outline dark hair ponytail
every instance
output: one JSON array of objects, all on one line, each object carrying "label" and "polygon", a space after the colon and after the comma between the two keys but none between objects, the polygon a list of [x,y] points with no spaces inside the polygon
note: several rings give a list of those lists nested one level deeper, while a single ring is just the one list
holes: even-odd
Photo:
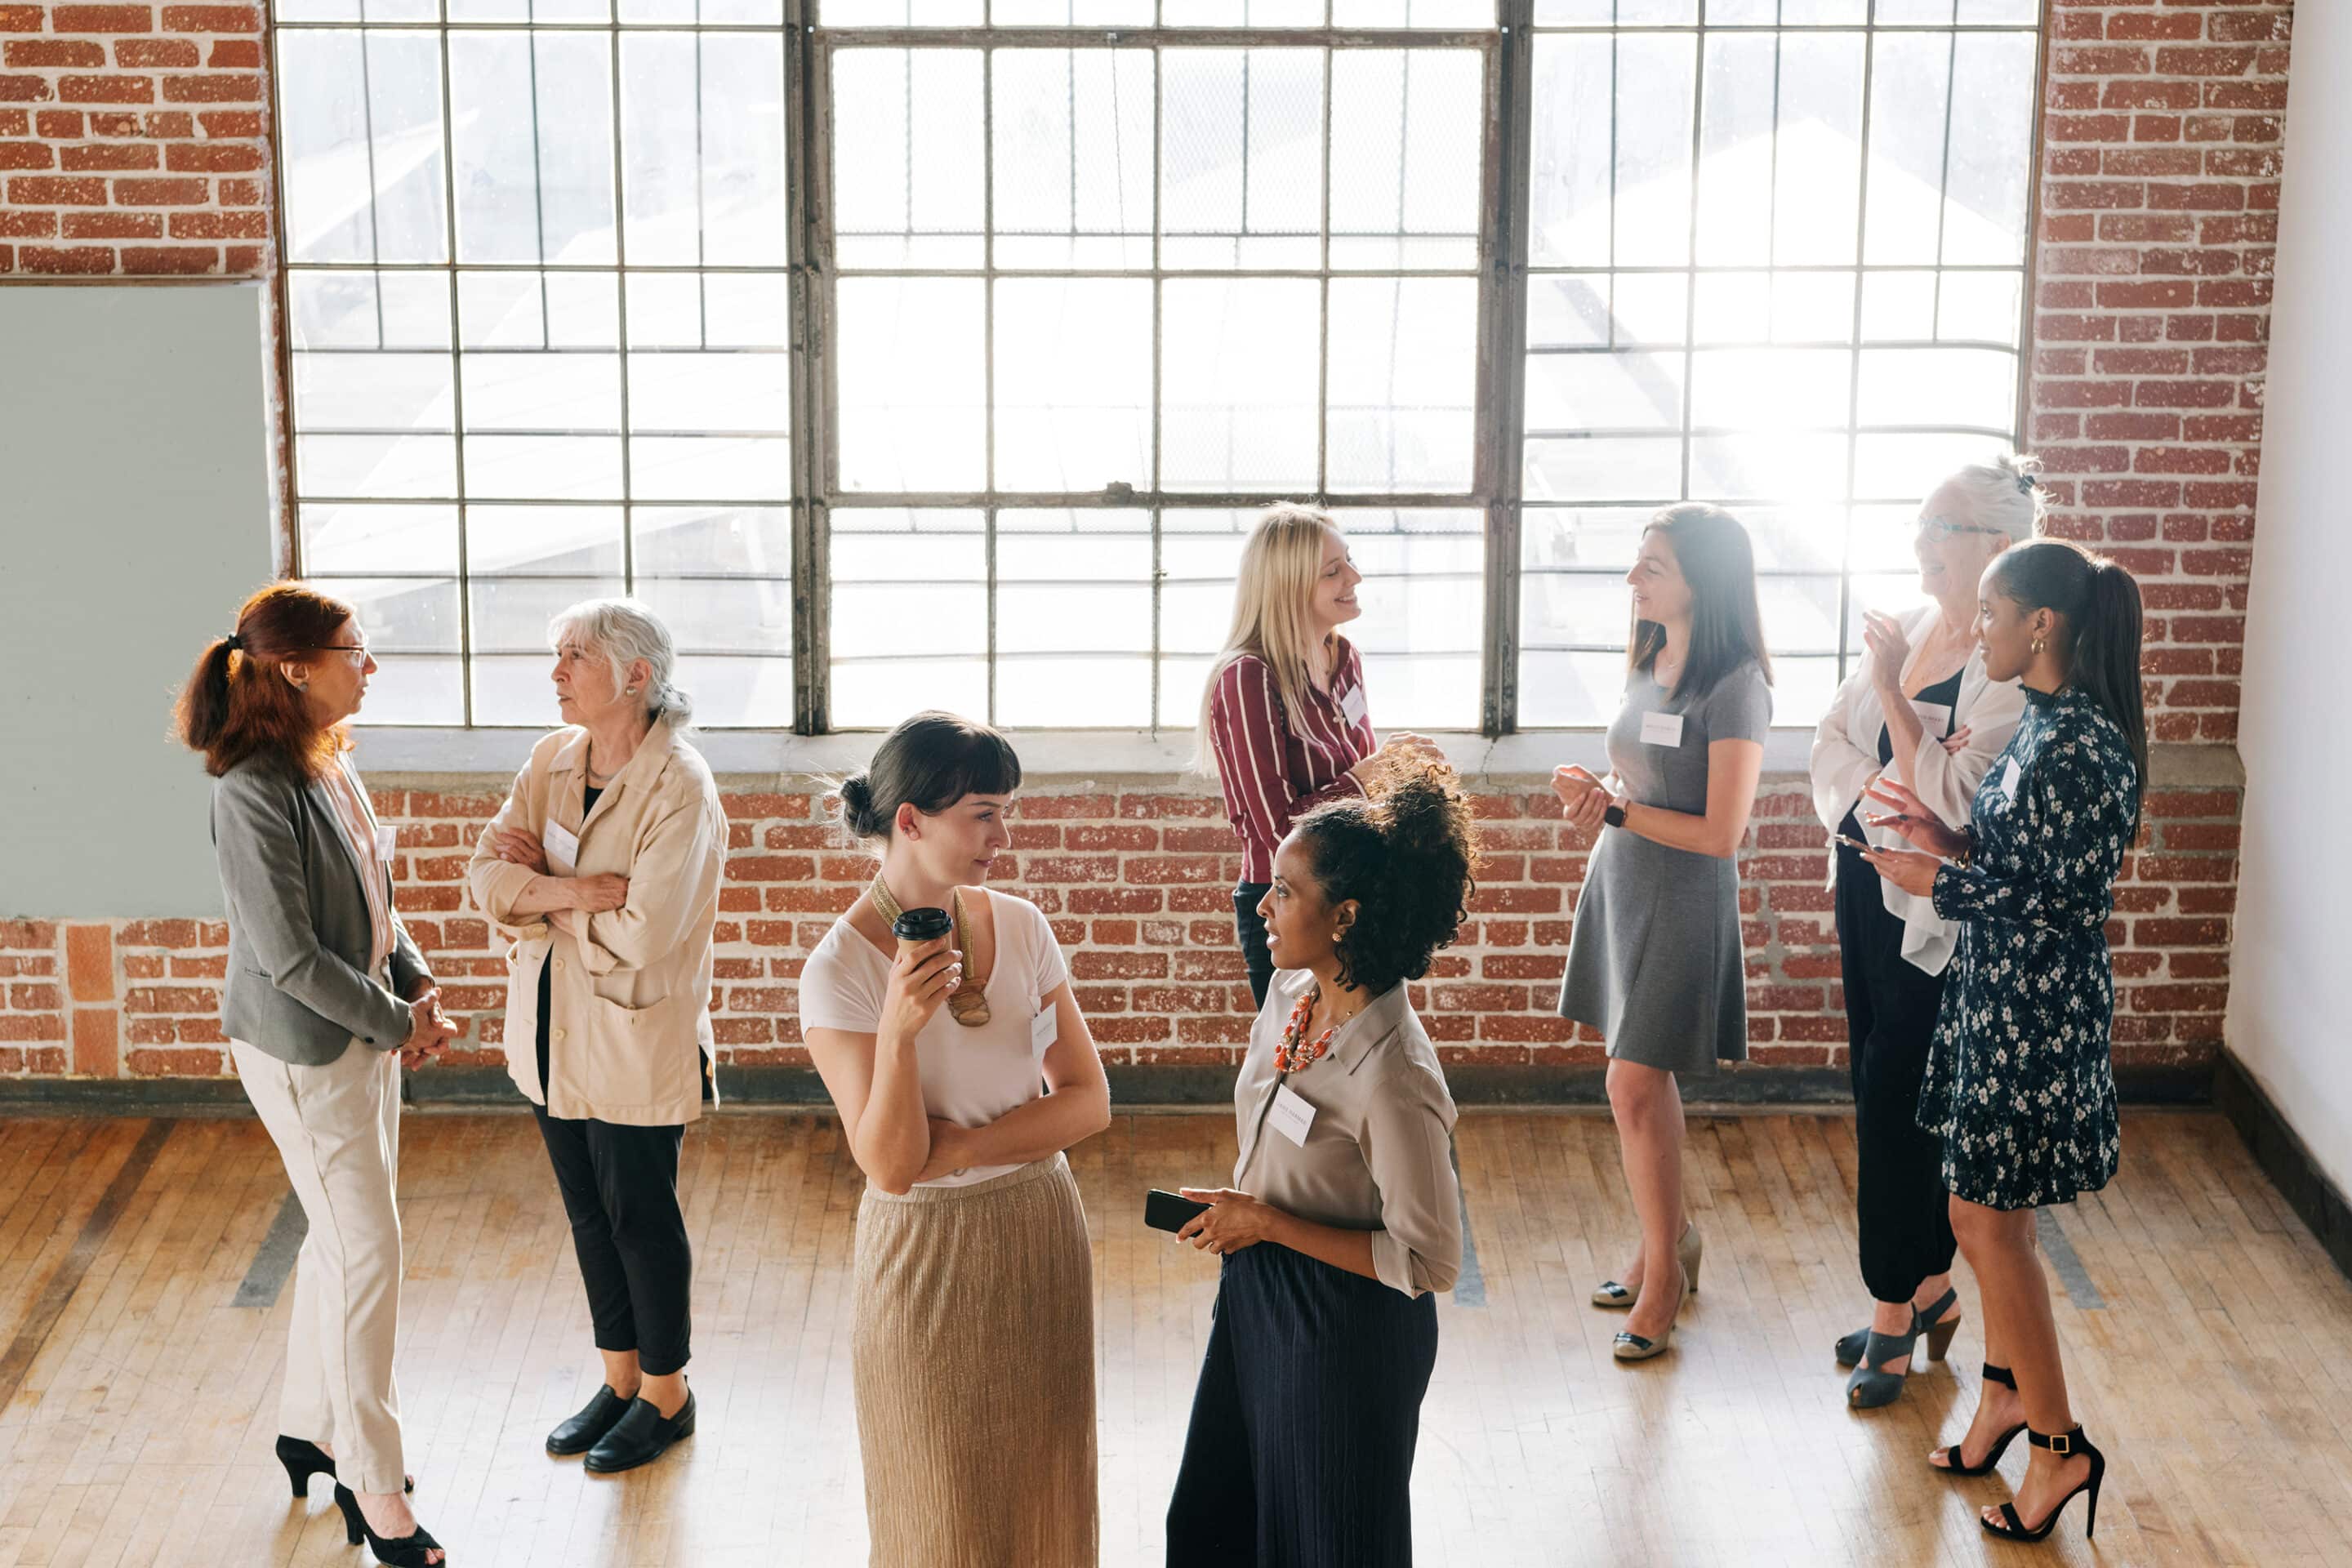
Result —
[{"label": "dark hair ponytail", "polygon": [[1480,858],[1473,811],[1450,769],[1401,763],[1390,774],[1387,790],[1377,801],[1349,799],[1315,808],[1295,825],[1327,902],[1359,901],[1359,915],[1338,942],[1340,984],[1380,994],[1402,981],[1417,980],[1427,973],[1435,951],[1453,942],[1467,912]]},{"label": "dark hair ponytail", "polygon": [[921,712],[898,724],[878,745],[868,765],[837,784],[838,822],[852,837],[866,842],[889,837],[900,805],[910,805],[927,816],[944,811],[970,794],[1008,795],[1019,786],[1023,774],[1018,756],[1003,735],[989,726],[944,711]]},{"label": "dark hair ponytail", "polygon": [[2014,545],[1995,556],[1990,571],[2000,592],[2026,610],[2049,607],[2063,619],[2067,681],[2091,698],[2121,730],[2137,768],[2139,791],[2147,788],[2148,746],[2141,676],[2143,600],[2134,577],[2119,563],[2064,539],[2042,538]]}]

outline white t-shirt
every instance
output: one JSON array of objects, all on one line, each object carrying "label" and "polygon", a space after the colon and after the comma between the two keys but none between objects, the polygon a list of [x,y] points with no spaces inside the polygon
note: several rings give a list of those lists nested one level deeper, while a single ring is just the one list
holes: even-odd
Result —
[{"label": "white t-shirt", "polygon": [[[992,1015],[989,1023],[973,1028],[956,1023],[944,1004],[915,1039],[919,1068],[928,1114],[967,1127],[985,1126],[1041,1095],[1042,1060],[1055,1036],[1035,1024],[1050,995],[1067,979],[1066,966],[1047,921],[1035,906],[1017,897],[985,890],[995,917],[995,953],[984,993]],[[827,1028],[862,1035],[876,1035],[893,963],[845,920],[835,923],[804,964],[798,992],[802,1029]],[[985,1165],[957,1171],[922,1185],[957,1187],[1007,1173],[1018,1165]]]}]

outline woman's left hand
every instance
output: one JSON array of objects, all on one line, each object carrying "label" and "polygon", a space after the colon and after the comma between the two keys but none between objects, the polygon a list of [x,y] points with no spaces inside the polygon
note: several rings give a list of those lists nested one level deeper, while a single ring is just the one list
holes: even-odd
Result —
[{"label": "woman's left hand", "polygon": [[546,876],[551,874],[541,839],[519,828],[508,827],[495,830],[493,837],[494,853],[503,861],[521,866],[538,875]]},{"label": "woman's left hand", "polygon": [[1864,629],[1866,647],[1874,658],[1874,677],[1880,689],[1899,689],[1903,669],[1910,655],[1910,647],[1901,625],[1895,617],[1875,610],[1865,610],[1864,616]]},{"label": "woman's left hand", "polygon": [[1195,1247],[1221,1255],[1235,1252],[1272,1238],[1275,1228],[1284,1216],[1282,1212],[1252,1194],[1230,1189],[1181,1188],[1179,1195],[1191,1200],[1213,1205],[1177,1231],[1178,1240],[1188,1240]]},{"label": "woman's left hand", "polygon": [[1944,863],[1938,857],[1922,852],[1875,848],[1864,853],[1863,858],[1873,866],[1884,879],[1915,897],[1930,898],[1937,871]]},{"label": "woman's left hand", "polygon": [[934,1117],[929,1119],[930,1140],[930,1154],[915,1180],[919,1182],[933,1181],[975,1163],[970,1146],[970,1130],[948,1119]]}]

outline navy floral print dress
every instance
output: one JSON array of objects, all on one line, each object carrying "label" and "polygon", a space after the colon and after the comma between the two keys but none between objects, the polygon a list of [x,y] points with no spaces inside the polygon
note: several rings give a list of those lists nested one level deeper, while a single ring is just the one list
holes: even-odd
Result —
[{"label": "navy floral print dress", "polygon": [[1960,926],[1920,1098],[1918,1124],[1944,1139],[1943,1180],[1954,1195],[1995,1209],[2014,1210],[2063,1202],[2104,1187],[2118,1167],[2119,1132],[2110,1053],[2114,984],[2105,929],[2120,866],[2137,830],[2142,786],[2130,746],[2119,726],[2091,699],[2071,687],[2048,694],[2030,690],[2018,730],[1980,785],[1970,808],[1976,844],[1970,866],[1944,865],[1931,889],[1935,911]]}]

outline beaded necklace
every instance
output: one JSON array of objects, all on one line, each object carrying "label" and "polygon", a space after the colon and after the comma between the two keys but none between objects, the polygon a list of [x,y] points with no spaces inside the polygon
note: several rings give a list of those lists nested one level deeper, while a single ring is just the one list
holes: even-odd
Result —
[{"label": "beaded necklace", "polygon": [[1338,1027],[1347,1022],[1347,1018],[1334,1020],[1310,1043],[1302,1043],[1314,1006],[1321,995],[1319,984],[1299,998],[1292,1009],[1274,1055],[1277,1072],[1286,1075],[1303,1069],[1327,1054]]}]

